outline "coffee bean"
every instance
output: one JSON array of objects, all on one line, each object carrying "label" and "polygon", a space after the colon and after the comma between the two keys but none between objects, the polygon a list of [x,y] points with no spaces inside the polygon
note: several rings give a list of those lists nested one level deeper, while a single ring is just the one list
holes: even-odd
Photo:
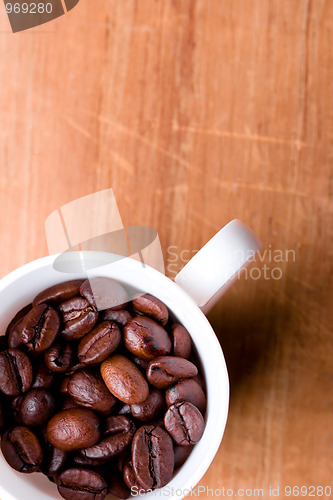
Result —
[{"label": "coffee bean", "polygon": [[161,391],[157,389],[152,389],[149,393],[148,397],[143,403],[131,405],[131,412],[134,418],[141,421],[146,422],[150,421],[156,418],[163,408],[164,406],[164,399],[163,395]]},{"label": "coffee bean", "polygon": [[88,365],[100,363],[106,359],[118,346],[121,340],[121,333],[118,325],[114,322],[108,321],[104,321],[97,326],[90,332],[81,339],[78,348],[78,356],[81,363]]},{"label": "coffee bean", "polygon": [[173,343],[173,355],[181,357],[187,359],[189,359],[191,352],[192,343],[190,335],[188,331],[180,324],[177,323],[172,326],[171,332]]},{"label": "coffee bean", "polygon": [[132,314],[131,316],[130,312],[124,309],[120,310],[106,309],[101,314],[101,320],[104,321],[113,321],[122,326],[125,326],[131,318],[132,320]]},{"label": "coffee bean", "polygon": [[172,356],[162,356],[155,359],[149,363],[147,371],[147,377],[149,382],[154,386],[161,389],[167,387],[183,378],[190,378],[195,376],[198,372],[197,367],[189,361],[183,358]]},{"label": "coffee bean", "polygon": [[200,385],[193,379],[183,379],[185,380],[180,380],[177,384],[167,389],[165,396],[166,402],[168,407],[169,407],[176,403],[183,401],[187,401],[191,403],[198,408],[201,413],[204,414],[206,407],[206,398],[204,393]]},{"label": "coffee bean", "polygon": [[142,484],[139,481],[135,473],[133,468],[133,464],[131,460],[128,460],[125,464],[123,468],[123,478],[126,486],[132,491],[136,491],[141,494],[142,493],[146,492],[149,488],[144,488]]},{"label": "coffee bean", "polygon": [[86,334],[94,327],[98,319],[98,314],[95,308],[89,304],[87,300],[81,297],[76,297],[61,303],[58,309],[61,315],[63,322],[63,327],[60,333],[62,337],[69,341],[76,340],[83,337]]},{"label": "coffee bean", "polygon": [[54,413],[56,408],[56,401],[54,395],[50,392],[44,389],[32,389],[24,395],[20,400],[19,407],[19,413],[20,419],[24,425],[33,427],[36,426],[41,426],[47,423],[48,421]]},{"label": "coffee bean", "polygon": [[8,431],[2,436],[1,443],[1,449],[4,457],[11,467],[20,472],[27,473],[31,473],[37,470],[42,463],[43,457],[42,449],[39,441],[35,434],[28,428],[23,426],[18,426]]},{"label": "coffee bean", "polygon": [[60,319],[57,311],[47,304],[41,304],[32,308],[22,321],[20,335],[22,340],[30,350],[38,353],[46,350],[52,345],[60,329]]},{"label": "coffee bean", "polygon": [[169,435],[162,428],[147,425],[140,428],[134,436],[132,446],[132,453],[133,469],[137,478],[144,488],[160,488],[166,485],[172,477],[174,466],[174,454],[172,441]]},{"label": "coffee bean", "polygon": [[80,288],[81,295],[87,299],[89,303],[95,307],[100,311],[107,309],[112,309],[116,310],[123,309],[126,307],[128,300],[128,295],[126,291],[120,283],[112,279],[103,277],[96,277],[85,281]]},{"label": "coffee bean", "polygon": [[68,395],[68,387],[69,381],[71,377],[70,375],[66,375],[68,376],[64,376],[62,380],[59,388],[59,392],[64,395]]},{"label": "coffee bean", "polygon": [[38,388],[49,389],[54,388],[57,379],[55,373],[49,370],[45,364],[43,359],[39,359],[36,363],[37,365],[35,370],[35,374],[31,388]]},{"label": "coffee bean", "polygon": [[150,318],[137,316],[128,322],[124,328],[124,344],[127,349],[135,355],[143,359],[150,360],[158,356],[162,356],[171,352],[171,341],[167,333],[162,326]]},{"label": "coffee bean", "polygon": [[2,399],[0,399],[0,433],[3,432],[3,431],[5,427],[5,411],[4,404]]},{"label": "coffee bean", "polygon": [[101,372],[104,382],[111,393],[122,402],[130,404],[141,403],[147,399],[149,392],[148,385],[145,379],[139,370],[130,360],[123,356],[114,354],[102,363],[101,368]]},{"label": "coffee bean", "polygon": [[55,477],[56,482],[60,495],[67,500],[103,500],[107,494],[108,490],[107,484],[101,475],[94,471],[87,468],[73,467],[65,470]]},{"label": "coffee bean", "polygon": [[6,335],[8,338],[11,330],[18,321],[23,319],[30,311],[32,308],[32,304],[28,304],[28,305],[19,310],[9,324],[6,330]]},{"label": "coffee bean", "polygon": [[174,461],[175,459],[174,468],[176,469],[180,467],[184,464],[191,453],[193,449],[193,446],[189,445],[187,446],[183,446],[178,445],[174,446]]},{"label": "coffee bean", "polygon": [[74,348],[70,343],[62,340],[58,340],[57,342],[44,353],[44,360],[47,367],[52,371],[59,373],[64,373],[70,371],[75,359],[75,355]]},{"label": "coffee bean", "polygon": [[73,280],[71,281],[65,282],[54,285],[46,289],[36,296],[33,302],[33,307],[43,303],[57,304],[63,302],[72,298],[80,295],[80,287],[85,280]]},{"label": "coffee bean", "polygon": [[127,351],[126,354],[133,363],[139,368],[141,372],[145,375],[149,364],[149,361],[141,358]]},{"label": "coffee bean", "polygon": [[80,451],[81,455],[85,458],[104,462],[118,455],[128,448],[131,443],[135,430],[134,422],[123,416],[111,416],[106,419],[106,431],[104,435],[105,436],[100,442],[93,446]]},{"label": "coffee bean", "polygon": [[203,434],[205,425],[202,415],[198,409],[192,404],[188,402],[180,402],[170,407],[164,417],[164,424],[166,429],[178,445],[194,445],[200,440]]},{"label": "coffee bean", "polygon": [[50,477],[52,477],[61,472],[64,467],[67,460],[68,455],[66,451],[57,449],[48,442],[46,434],[46,429],[44,429],[42,433],[42,442],[44,459],[41,468],[42,473]]},{"label": "coffee bean", "polygon": [[24,348],[25,346],[24,342],[22,341],[21,334],[21,326],[24,318],[19,318],[12,326],[12,327],[8,329],[8,346],[9,348],[20,349]]},{"label": "coffee bean", "polygon": [[26,354],[17,349],[9,349],[0,353],[0,391],[1,391],[8,396],[18,396],[26,392],[30,387],[32,383],[33,374],[31,362]]},{"label": "coffee bean", "polygon": [[127,499],[131,496],[131,492],[124,482],[122,477],[109,468],[107,467],[102,467],[98,471],[104,478],[108,485],[108,493],[115,496],[115,497],[123,499]]},{"label": "coffee bean", "polygon": [[86,368],[82,370],[75,372],[71,377],[68,384],[68,393],[74,401],[82,406],[107,415],[109,414],[116,403],[116,400],[106,386],[100,374]]},{"label": "coffee bean", "polygon": [[143,315],[148,316],[157,321],[164,326],[167,324],[169,316],[169,311],[165,304],[155,297],[149,294],[138,295],[138,296],[132,300],[132,306],[134,311],[138,313]]},{"label": "coffee bean", "polygon": [[47,426],[47,439],[55,447],[65,451],[73,451],[92,446],[100,439],[100,425],[98,417],[90,410],[78,408],[63,410],[52,417]]}]

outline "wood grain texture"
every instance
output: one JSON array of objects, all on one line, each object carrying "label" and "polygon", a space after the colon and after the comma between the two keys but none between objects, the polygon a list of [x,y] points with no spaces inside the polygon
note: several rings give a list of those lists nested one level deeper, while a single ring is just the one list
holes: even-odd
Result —
[{"label": "wood grain texture", "polygon": [[[45,218],[62,204],[98,190],[113,187],[125,225],[149,225],[158,229],[171,278],[181,266],[181,251],[198,249],[218,230],[235,216],[251,226],[260,235],[266,250],[295,251],[295,258],[275,264],[267,253],[256,265],[263,272],[263,265],[282,269],[282,279],[240,279],[209,315],[221,342],[230,372],[231,400],[229,421],[220,450],[201,484],[214,488],[266,488],[270,485],[330,485],[333,469],[333,429],[331,423],[333,404],[332,336],[333,150],[333,2],[329,0],[111,0],[96,2],[83,1],[67,15],[40,28],[14,35],[8,33],[9,25],[4,9],[0,8],[0,169],[0,231],[2,238],[0,276],[29,261],[47,254],[44,226]],[[170,245],[179,258],[171,264]]]}]

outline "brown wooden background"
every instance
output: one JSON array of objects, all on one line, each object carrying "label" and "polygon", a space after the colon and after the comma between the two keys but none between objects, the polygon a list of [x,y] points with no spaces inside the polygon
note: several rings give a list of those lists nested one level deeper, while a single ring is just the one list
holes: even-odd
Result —
[{"label": "brown wooden background", "polygon": [[251,226],[261,237],[267,250],[295,250],[295,261],[274,263],[266,256],[264,264],[282,269],[282,279],[240,279],[209,315],[221,341],[230,371],[231,385],[230,415],[225,437],[214,462],[200,484],[215,488],[266,488],[270,485],[333,485],[333,424],[332,239],[333,183],[333,0],[101,0],[94,2],[83,0],[69,14],[40,28],[12,35],[4,8],[0,6],[0,231],[1,237],[0,276],[47,253],[44,226],[45,219],[52,211],[75,198],[113,186],[125,225],[149,225],[158,229],[167,260],[169,245],[177,246],[177,251],[198,249],[222,226],[236,216]]}]

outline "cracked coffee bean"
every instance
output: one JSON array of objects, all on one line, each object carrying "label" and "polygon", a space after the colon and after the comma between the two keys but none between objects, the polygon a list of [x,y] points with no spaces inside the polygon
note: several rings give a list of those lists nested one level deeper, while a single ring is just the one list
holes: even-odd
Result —
[{"label": "cracked coffee bean", "polygon": [[26,354],[17,349],[9,349],[0,353],[0,389],[6,396],[18,396],[26,392],[30,387],[32,383],[33,374],[31,362]]},{"label": "cracked coffee bean", "polygon": [[155,321],[148,317],[138,316],[128,322],[124,328],[124,345],[132,353],[140,358],[147,360],[151,360],[158,356],[166,355],[171,352],[171,341],[168,334],[164,328]]},{"label": "cracked coffee bean", "polygon": [[185,359],[173,356],[161,356],[150,362],[147,369],[147,378],[150,384],[160,389],[164,389],[182,379],[194,377],[198,372],[197,367],[191,362]]},{"label": "cracked coffee bean", "polygon": [[30,473],[37,471],[43,460],[43,455],[41,445],[35,434],[27,427],[22,426],[18,426],[8,431],[2,436],[1,443],[1,449],[4,457],[11,467],[20,472],[26,473]]},{"label": "cracked coffee bean", "polygon": [[52,371],[58,373],[64,373],[70,371],[75,359],[75,352],[73,346],[68,342],[63,341],[59,340],[51,347],[44,353],[44,357],[45,365]]},{"label": "cracked coffee bean", "polygon": [[90,332],[82,338],[78,347],[78,356],[81,363],[88,365],[92,365],[100,363],[106,359],[118,346],[121,340],[121,332],[118,325],[114,322],[108,321],[104,321],[98,325]]},{"label": "cracked coffee bean", "polygon": [[164,417],[164,424],[166,429],[178,445],[195,445],[201,438],[203,434],[205,426],[205,423],[201,413],[194,405],[188,402],[180,402],[170,407]]},{"label": "cracked coffee bean", "polygon": [[60,329],[60,320],[58,312],[47,304],[41,304],[32,308],[22,321],[20,335],[23,342],[29,349],[37,353],[44,351],[50,347],[54,341]]},{"label": "cracked coffee bean", "polygon": [[55,479],[60,495],[67,500],[104,500],[108,492],[107,484],[103,477],[95,471],[85,468],[73,467],[65,470],[58,475]]},{"label": "cracked coffee bean", "polygon": [[98,314],[95,308],[89,304],[89,302],[84,298],[80,297],[76,297],[61,303],[58,309],[60,312],[63,322],[63,327],[60,334],[65,340],[71,341],[79,339],[91,331],[98,319]]},{"label": "cracked coffee bean", "polygon": [[139,482],[145,489],[154,488],[160,488],[166,485],[172,477],[174,466],[174,454],[172,441],[168,433],[159,427],[149,426],[143,426],[138,430],[134,436],[132,446],[132,457],[133,469]]}]

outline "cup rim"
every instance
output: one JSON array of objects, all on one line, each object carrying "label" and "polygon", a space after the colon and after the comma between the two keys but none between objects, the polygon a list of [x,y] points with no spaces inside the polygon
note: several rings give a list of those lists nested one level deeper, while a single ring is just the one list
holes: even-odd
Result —
[{"label": "cup rim", "polygon": [[[195,487],[208,469],[218,450],[225,430],[229,405],[229,380],[226,364],[220,344],[207,318],[194,301],[180,286],[164,275],[152,268],[130,258],[123,258],[112,264],[112,273],[108,267],[109,276],[126,284],[123,274],[125,269],[134,272],[127,284],[132,284],[141,276],[145,276],[149,284],[149,293],[159,296],[163,295],[163,300],[170,309],[177,317],[181,316],[181,322],[186,325],[191,322],[199,328],[194,333],[194,329],[190,333],[201,361],[203,356],[206,363],[202,362],[202,369],[208,382],[213,382],[214,386],[207,386],[207,398],[206,427],[203,436],[184,465],[179,469],[165,488],[175,488],[179,483],[180,475],[184,476],[181,487],[182,491],[190,490]],[[55,259],[62,254],[56,254],[34,260],[14,270],[0,280],[0,295],[10,285],[21,278],[44,268],[52,268]],[[77,259],[78,255],[85,261],[109,262],[110,256],[109,252],[85,251],[67,252],[69,259]],[[91,269],[89,276],[105,276],[107,264]],[[45,278],[46,283],[44,287],[50,286],[54,283],[77,278],[64,273],[58,273],[63,278],[56,281]],[[0,492],[4,500],[20,500],[4,489],[0,482]],[[139,498],[146,499],[161,496],[161,490],[156,490]],[[184,498],[170,491],[170,496],[162,494],[171,500]],[[179,304],[183,304],[186,321],[180,313]],[[200,344],[199,327],[204,330],[205,334]],[[161,282],[168,293],[158,293]],[[191,313],[191,319],[187,313],[188,309]],[[81,276],[85,275],[82,271]],[[210,355],[212,359],[210,363]]]}]

